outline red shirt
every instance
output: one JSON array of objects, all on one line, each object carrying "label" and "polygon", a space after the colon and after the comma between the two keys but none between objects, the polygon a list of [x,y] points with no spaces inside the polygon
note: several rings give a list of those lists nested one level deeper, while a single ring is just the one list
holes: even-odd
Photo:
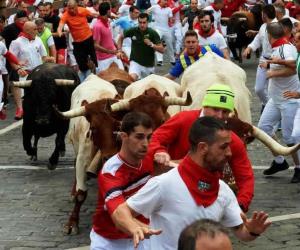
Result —
[{"label": "red shirt", "polygon": [[[116,228],[111,218],[112,214],[118,206],[135,193],[151,178],[151,174],[153,171],[152,162],[148,156],[143,160],[140,166],[134,167],[122,160],[120,156],[117,154],[112,157],[105,163],[101,172],[98,177],[98,184],[99,190],[97,207],[93,217],[93,228],[95,232],[103,237],[110,239],[118,239],[130,238],[132,237],[122,232]],[[139,215],[138,219],[147,224],[148,220]]]},{"label": "red shirt", "polygon": [[[195,120],[199,117],[201,110],[191,110],[189,111],[183,111],[172,117],[161,126],[154,131],[149,147],[149,154],[153,155],[158,152],[168,152],[171,157],[171,159],[176,160],[182,159],[188,152],[190,147],[188,139],[189,131]],[[252,200],[254,191],[254,176],[250,161],[247,155],[246,149],[242,141],[236,134],[232,132],[231,137],[232,140],[230,146],[232,152],[232,156],[229,164],[232,170],[238,189],[239,189],[237,197],[239,204],[244,206],[243,207],[247,210]]]},{"label": "red shirt", "polygon": [[293,2],[290,2],[286,4],[285,8],[289,10],[289,15],[292,17],[296,18],[296,16],[300,14],[300,6],[296,6]]},{"label": "red shirt", "polygon": [[231,2],[227,1],[229,0],[224,0],[224,6],[222,10],[221,9],[222,13],[222,17],[231,17],[231,16],[234,12],[238,11],[241,5],[245,3],[245,0],[231,0]]}]

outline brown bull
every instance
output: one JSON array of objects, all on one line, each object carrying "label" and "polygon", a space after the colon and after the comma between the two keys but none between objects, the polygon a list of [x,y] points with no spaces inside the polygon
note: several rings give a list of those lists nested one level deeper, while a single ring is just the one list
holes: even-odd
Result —
[{"label": "brown bull", "polygon": [[[81,107],[60,114],[66,118],[72,118],[80,116],[85,116],[90,125],[90,129],[86,135],[87,139],[89,137],[94,145],[94,152],[85,152],[93,154],[93,159],[89,167],[89,169],[99,166],[99,161],[107,159],[119,151],[117,136],[120,126],[120,120],[125,113],[131,111],[137,111],[146,113],[153,119],[155,127],[160,126],[165,120],[169,118],[169,115],[166,111],[169,105],[190,105],[192,101],[190,94],[185,98],[161,96],[156,90],[146,90],[144,94],[130,100],[124,100],[118,101],[114,99],[103,99],[91,103],[83,102]],[[79,189],[76,194],[75,205],[68,222],[64,228],[64,233],[68,234],[73,233],[78,233],[79,215],[80,209],[87,196],[87,192]],[[92,170],[95,174],[98,171]],[[86,176],[81,178],[86,178]]]},{"label": "brown bull", "polygon": [[113,84],[117,90],[117,91],[122,98],[126,87],[131,84],[134,80],[125,70],[120,70],[116,63],[113,62],[109,67],[109,68],[99,73],[98,76],[99,77]]}]

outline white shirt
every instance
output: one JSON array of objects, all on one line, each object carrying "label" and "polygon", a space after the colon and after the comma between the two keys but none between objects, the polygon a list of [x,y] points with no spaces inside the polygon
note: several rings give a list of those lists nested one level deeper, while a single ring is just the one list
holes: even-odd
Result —
[{"label": "white shirt", "polygon": [[211,5],[206,7],[205,6],[204,10],[212,11],[214,18],[214,25],[215,29],[219,29],[217,28],[221,27],[221,17],[222,13],[221,10],[216,11]]},{"label": "white shirt", "polygon": [[[269,82],[269,86],[268,93],[270,98],[272,98],[273,102],[277,104],[280,104],[287,101],[288,100],[283,97],[283,92],[288,91],[299,91],[300,87],[299,81],[297,73],[293,75],[288,77],[280,77],[270,78]],[[297,60],[297,50],[295,46],[291,44],[284,44],[273,49],[272,56],[273,57],[279,58],[287,60]],[[276,64],[270,64],[270,69],[273,70],[277,70],[283,68],[285,68],[285,66]]]},{"label": "white shirt", "polygon": [[[267,24],[265,22],[260,28],[258,33],[255,37],[253,41],[247,46],[253,50],[251,51],[255,51],[259,48],[262,47],[262,51],[260,59],[260,62],[265,60],[271,57],[272,52],[272,48],[268,38],[268,36],[266,28]],[[271,21],[272,23],[277,21],[277,19],[276,18]]]},{"label": "white shirt", "polygon": [[200,8],[204,8],[208,6],[212,3],[214,3],[214,0],[198,0],[198,7]]},{"label": "white shirt", "polygon": [[169,18],[173,17],[173,16],[171,8],[168,7],[162,8],[157,4],[149,8],[150,12],[151,11],[153,19],[154,19],[154,27],[161,30],[166,31],[170,30],[169,24]]},{"label": "white shirt", "polygon": [[43,44],[41,40],[37,35],[35,39],[35,40],[30,41],[26,38],[21,36],[14,40],[12,41],[9,49],[18,59],[21,63],[25,63],[24,69],[28,70],[32,70],[36,67],[42,64],[42,57],[47,56],[47,54]]},{"label": "white shirt", "polygon": [[4,56],[7,52],[7,49],[5,44],[3,43],[5,42],[0,41],[0,56],[1,54],[0,61],[0,76],[3,73],[2,70],[5,69],[6,59]]},{"label": "white shirt", "polygon": [[218,48],[221,50],[222,50],[228,47],[227,46],[225,39],[222,34],[218,31],[216,30],[212,35],[206,38],[203,37],[198,34],[198,32],[197,31],[199,43],[202,46],[213,44]]},{"label": "white shirt", "polygon": [[118,11],[121,17],[124,16],[128,16],[129,14],[129,10],[131,6],[131,5],[126,4],[122,4],[119,9]]},{"label": "white shirt", "polygon": [[234,194],[227,184],[220,180],[220,187],[217,200],[210,206],[206,208],[202,206],[197,206],[188,189],[180,176],[177,167],[164,174],[152,178],[134,195],[130,197],[127,201],[128,206],[140,214],[150,219],[150,227],[154,229],[162,229],[162,233],[157,236],[152,236],[150,239],[151,250],[172,250],[177,249],[178,239],[181,232],[184,228],[199,219],[206,218],[221,222],[225,227],[233,227],[243,224],[242,220],[240,216],[241,211]]}]

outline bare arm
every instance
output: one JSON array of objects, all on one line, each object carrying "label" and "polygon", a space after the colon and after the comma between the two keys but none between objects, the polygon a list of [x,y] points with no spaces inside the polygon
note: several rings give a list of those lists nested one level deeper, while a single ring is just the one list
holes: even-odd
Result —
[{"label": "bare arm", "polygon": [[122,49],[123,39],[124,41],[124,36],[122,33],[119,37],[118,41],[117,42],[117,47],[120,51]]},{"label": "bare arm", "polygon": [[230,60],[230,54],[228,50],[228,48],[226,48],[222,50],[223,54],[225,59]]},{"label": "bare arm", "polygon": [[94,46],[96,51],[97,50],[103,52],[103,53],[112,54],[116,55],[118,52],[118,50],[110,50],[105,48],[100,45],[98,41],[94,41]]},{"label": "bare arm", "polygon": [[175,80],[177,78],[175,77],[168,73],[169,74],[167,74],[163,76],[171,80]]},{"label": "bare arm", "polygon": [[55,58],[55,63],[56,61],[57,56],[57,52],[55,46],[56,45],[51,45],[50,47],[49,45],[49,53],[51,57]]},{"label": "bare arm", "polygon": [[296,69],[288,68],[290,67],[285,67],[285,68],[273,70],[268,70],[267,73],[267,78],[282,77],[288,77],[293,75],[296,74]]},{"label": "bare arm", "polygon": [[279,58],[272,58],[271,60],[267,60],[267,63],[277,64],[279,65],[283,65],[289,68],[296,69],[296,61],[294,60],[286,60]]}]

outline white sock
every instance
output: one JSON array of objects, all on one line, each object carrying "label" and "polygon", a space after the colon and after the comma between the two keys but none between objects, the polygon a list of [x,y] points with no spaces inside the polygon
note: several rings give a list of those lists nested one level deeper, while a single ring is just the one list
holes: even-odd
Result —
[{"label": "white sock", "polygon": [[277,164],[282,164],[284,161],[285,160],[283,156],[281,155],[277,156],[274,158],[274,159]]}]

